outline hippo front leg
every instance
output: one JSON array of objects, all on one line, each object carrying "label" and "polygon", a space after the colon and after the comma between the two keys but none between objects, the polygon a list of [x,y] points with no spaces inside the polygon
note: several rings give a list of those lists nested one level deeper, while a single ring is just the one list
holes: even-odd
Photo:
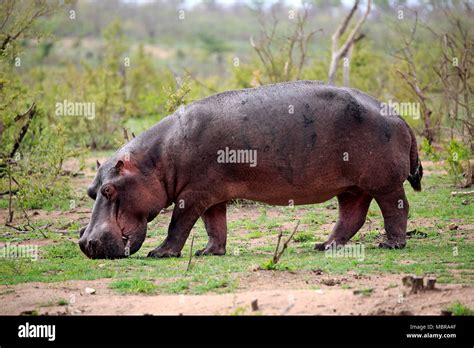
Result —
[{"label": "hippo front leg", "polygon": [[191,230],[202,212],[197,206],[191,204],[186,208],[182,208],[178,205],[175,205],[170,223],[168,229],[168,233],[166,238],[159,247],[149,252],[148,257],[162,258],[167,257],[181,257],[181,251],[189,235]]},{"label": "hippo front leg", "polygon": [[206,210],[202,217],[209,239],[206,247],[204,249],[196,251],[196,256],[207,255],[225,255],[226,251],[227,226],[226,219],[226,201],[213,206]]}]

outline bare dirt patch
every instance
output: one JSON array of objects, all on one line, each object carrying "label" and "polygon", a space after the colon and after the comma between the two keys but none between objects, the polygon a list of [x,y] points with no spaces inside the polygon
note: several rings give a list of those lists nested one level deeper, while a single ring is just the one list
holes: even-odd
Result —
[{"label": "bare dirt patch", "polygon": [[[474,285],[438,285],[436,290],[411,295],[401,282],[402,275],[383,275],[359,276],[352,274],[341,276],[327,275],[316,270],[312,272],[279,272],[265,271],[253,272],[239,277],[239,287],[235,293],[195,295],[121,295],[108,288],[111,279],[103,279],[91,281],[70,281],[50,284],[42,283],[31,283],[0,287],[1,315],[15,315],[34,310],[43,315],[143,315],[148,314],[159,315],[236,314],[293,315],[297,314],[306,315],[322,314],[331,315],[413,315],[439,315],[441,311],[457,300],[470,307],[474,306]],[[251,302],[257,300],[258,311],[252,311]],[[87,294],[85,288],[93,288],[96,294]],[[69,303],[61,306],[57,303]]]}]

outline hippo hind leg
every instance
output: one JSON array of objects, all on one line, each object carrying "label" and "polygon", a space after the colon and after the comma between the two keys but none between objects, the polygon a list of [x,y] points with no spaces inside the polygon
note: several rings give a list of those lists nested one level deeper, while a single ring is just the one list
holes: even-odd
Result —
[{"label": "hippo hind leg", "polygon": [[365,192],[358,190],[356,192],[350,191],[345,192],[337,196],[339,207],[339,214],[337,222],[331,234],[326,242],[316,245],[315,250],[324,251],[330,244],[342,245],[346,244],[356,233],[362,226],[365,222],[368,210],[373,197]]},{"label": "hippo hind leg", "polygon": [[384,219],[384,225],[386,233],[386,240],[378,245],[382,248],[397,249],[404,248],[406,244],[406,231],[409,207],[409,205],[404,190],[402,186],[389,193],[380,195],[373,195],[378,204],[382,212]]},{"label": "hippo hind leg", "polygon": [[225,255],[226,251],[227,226],[226,219],[226,202],[222,202],[208,208],[202,216],[209,239],[207,245],[204,249],[196,251],[196,256],[207,255]]}]

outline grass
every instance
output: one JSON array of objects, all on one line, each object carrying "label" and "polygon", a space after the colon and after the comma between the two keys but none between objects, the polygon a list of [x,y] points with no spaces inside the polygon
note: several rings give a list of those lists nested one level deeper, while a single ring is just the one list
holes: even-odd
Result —
[{"label": "grass", "polygon": [[260,265],[260,269],[265,270],[290,270],[290,267],[287,265],[283,263],[276,263],[276,265],[273,261],[273,259],[268,259],[270,260],[267,260]]},{"label": "grass", "polygon": [[[255,221],[247,217],[228,222],[228,252],[226,256],[193,258],[193,268],[186,274],[187,258],[152,259],[146,258],[147,253],[165,238],[169,215],[159,215],[150,226],[149,236],[139,252],[126,259],[116,260],[89,260],[81,252],[77,244],[77,224],[70,224],[65,234],[54,232],[66,224],[66,220],[54,221],[52,226],[43,230],[48,240],[56,242],[39,246],[39,260],[0,258],[0,284],[5,285],[33,282],[56,282],[70,280],[90,280],[104,278],[112,278],[111,288],[121,293],[151,294],[155,293],[198,294],[210,292],[232,292],[238,285],[238,278],[248,273],[250,268],[260,264],[263,270],[294,271],[309,271],[320,268],[325,274],[344,274],[351,271],[361,274],[415,274],[436,276],[438,283],[461,283],[472,284],[474,280],[474,244],[471,237],[473,230],[466,229],[462,225],[474,224],[474,202],[465,205],[466,197],[453,197],[450,193],[453,189],[447,176],[433,175],[423,178],[424,191],[416,193],[407,185],[406,189],[411,208],[408,230],[416,229],[426,234],[425,238],[410,238],[404,250],[386,250],[377,248],[377,241],[382,230],[383,222],[378,206],[373,202],[369,212],[370,228],[354,236],[354,242],[365,243],[365,260],[345,257],[327,258],[323,252],[313,251],[314,243],[326,239],[328,232],[322,232],[321,225],[333,223],[337,217],[337,210],[327,208],[333,201],[311,206],[283,207],[272,207],[257,203],[252,208],[259,212]],[[284,230],[285,237],[298,218],[301,222],[300,229],[279,263],[275,265],[270,264],[279,230]],[[45,238],[36,231],[19,232],[1,227],[0,241],[14,243]],[[194,249],[198,250],[206,245],[207,237],[203,224],[199,221],[194,230],[195,240]],[[457,230],[449,230],[448,225],[453,222],[462,227]],[[189,255],[189,240],[181,255]],[[243,207],[230,206],[230,211]],[[49,221],[41,221],[45,226]]]},{"label": "grass", "polygon": [[37,306],[41,307],[45,307],[60,306],[65,306],[69,304],[69,302],[65,299],[62,298],[58,299],[52,299],[44,303],[41,303]]},{"label": "grass", "polygon": [[450,307],[449,305],[448,310],[449,311],[455,316],[470,316],[474,315],[474,310],[466,306],[459,302],[455,302],[457,303],[453,303]]},{"label": "grass", "polygon": [[139,279],[133,278],[135,279],[126,279],[115,281],[110,284],[110,288],[115,290],[121,293],[131,293],[148,294],[152,294],[156,292],[157,286],[150,281]]},{"label": "grass", "polygon": [[356,290],[353,291],[354,295],[358,295],[365,296],[365,297],[369,296],[373,293],[374,289],[372,288],[365,288]]},{"label": "grass", "polygon": [[131,278],[123,279],[112,282],[109,286],[112,289],[120,293],[147,294],[154,294],[158,293],[169,294],[190,294],[197,295],[210,292],[223,293],[232,291],[236,288],[237,282],[229,276],[214,276],[210,277],[200,276],[195,276],[163,282],[157,285],[150,280],[138,278]]},{"label": "grass", "polygon": [[302,243],[309,242],[314,240],[314,236],[313,233],[307,232],[300,232],[294,235],[293,241],[297,243]]}]

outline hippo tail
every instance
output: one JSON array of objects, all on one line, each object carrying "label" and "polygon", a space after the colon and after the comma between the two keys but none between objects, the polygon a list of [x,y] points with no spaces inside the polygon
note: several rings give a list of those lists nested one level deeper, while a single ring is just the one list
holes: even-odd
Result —
[{"label": "hippo tail", "polygon": [[414,131],[407,125],[411,136],[410,161],[410,171],[409,175],[407,179],[415,191],[421,191],[421,180],[423,176],[423,168],[420,160],[418,154],[417,143]]}]

